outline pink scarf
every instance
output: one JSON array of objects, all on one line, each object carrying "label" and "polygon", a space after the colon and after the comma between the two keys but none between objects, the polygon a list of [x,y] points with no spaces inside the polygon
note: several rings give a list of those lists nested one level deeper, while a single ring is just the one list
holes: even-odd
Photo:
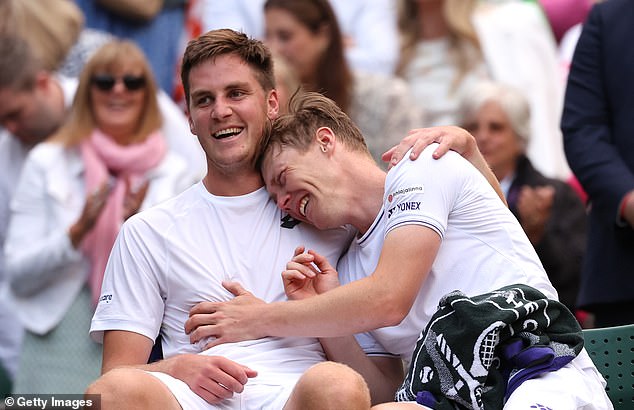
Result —
[{"label": "pink scarf", "polygon": [[96,304],[100,295],[102,282],[107,261],[123,220],[123,203],[126,191],[126,176],[133,189],[144,181],[146,172],[156,167],[163,159],[167,151],[167,147],[162,134],[158,132],[149,135],[147,139],[140,143],[123,146],[118,144],[108,136],[95,129],[90,137],[80,144],[81,154],[85,169],[85,179],[86,193],[90,194],[96,190],[105,182],[112,178],[115,182],[104,207],[93,228],[82,241],[81,248],[83,252],[91,260],[91,272],[88,280],[92,291],[93,302]]}]

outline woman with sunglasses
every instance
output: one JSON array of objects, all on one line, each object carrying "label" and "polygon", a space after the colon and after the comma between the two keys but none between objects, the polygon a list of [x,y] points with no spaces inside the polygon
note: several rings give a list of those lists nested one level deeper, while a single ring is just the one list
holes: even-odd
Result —
[{"label": "woman with sunglasses", "polygon": [[157,101],[157,86],[146,58],[138,47],[131,42],[115,40],[101,47],[87,63],[82,73],[67,123],[53,136],[30,151],[14,196],[5,247],[6,271],[10,286],[10,296],[27,331],[24,341],[14,393],[81,393],[100,373],[101,347],[89,339],[88,332],[94,307],[99,297],[103,273],[108,256],[122,222],[143,208],[169,198],[195,182],[182,158],[170,152],[160,131],[162,121]]}]

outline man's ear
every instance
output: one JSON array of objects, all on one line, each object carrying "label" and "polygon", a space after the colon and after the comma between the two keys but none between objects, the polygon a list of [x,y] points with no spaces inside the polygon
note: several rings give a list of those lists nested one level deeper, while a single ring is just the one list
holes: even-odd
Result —
[{"label": "man's ear", "polygon": [[191,134],[197,135],[195,125],[192,119],[190,114],[189,109],[186,109],[185,114],[187,118]]},{"label": "man's ear", "polygon": [[268,104],[267,116],[271,120],[276,119],[279,114],[279,98],[276,90],[272,89],[268,94],[267,104]]},{"label": "man's ear", "polygon": [[325,153],[333,150],[336,142],[336,137],[333,131],[328,127],[321,127],[317,129],[315,138],[317,143],[320,147],[321,151]]}]

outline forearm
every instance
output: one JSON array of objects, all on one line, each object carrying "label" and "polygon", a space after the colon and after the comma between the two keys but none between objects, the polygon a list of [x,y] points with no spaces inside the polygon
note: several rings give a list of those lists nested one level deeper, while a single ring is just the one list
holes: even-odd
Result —
[{"label": "forearm", "polygon": [[28,244],[18,240],[14,241],[12,237],[8,237],[5,258],[5,269],[12,289],[17,295],[28,296],[37,292],[46,287],[60,276],[66,274],[70,266],[81,262],[82,256],[80,252],[73,248],[66,232],[60,231],[55,234],[29,243]]},{"label": "forearm", "polygon": [[320,341],[329,360],[336,361],[348,365],[363,376],[370,390],[373,405],[385,402],[393,401],[396,390],[402,382],[404,377],[402,363],[399,358],[378,358],[378,361],[370,359],[361,348],[353,336],[347,336],[336,338],[322,338]]},{"label": "forearm", "polygon": [[270,336],[340,337],[362,332],[380,327],[395,325],[401,321],[407,311],[399,315],[394,308],[399,304],[392,297],[393,293],[384,288],[371,276],[332,290],[326,293],[302,300],[270,303],[259,307],[257,317],[252,317],[247,327],[251,329],[257,337]]},{"label": "forearm", "polygon": [[352,335],[381,327],[398,325],[409,312],[427,276],[440,245],[440,237],[433,229],[417,225],[405,225],[390,231],[386,236],[376,269],[372,274],[322,294],[303,300],[284,302],[278,302],[266,305],[259,305],[257,311],[251,313],[249,323],[244,323],[244,329],[248,329],[258,337],[267,336],[290,336],[335,337]]},{"label": "forearm", "polygon": [[178,355],[170,358],[157,361],[151,363],[147,363],[143,361],[132,361],[128,362],[124,361],[116,361],[104,362],[102,366],[102,374],[103,374],[112,369],[125,367],[130,368],[134,368],[147,371],[158,372],[168,374],[177,378],[179,361],[183,355]]}]

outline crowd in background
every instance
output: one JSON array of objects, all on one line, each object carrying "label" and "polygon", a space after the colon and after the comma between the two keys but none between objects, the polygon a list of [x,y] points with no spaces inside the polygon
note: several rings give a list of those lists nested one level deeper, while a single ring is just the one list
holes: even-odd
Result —
[{"label": "crowd in background", "polygon": [[[634,304],[633,280],[620,292],[595,297],[593,291],[600,289],[601,252],[586,261],[587,246],[601,247],[606,258],[625,256],[610,252],[607,237],[616,236],[622,253],[633,252],[631,207],[626,193],[634,191],[634,167],[628,152],[619,172],[608,174],[623,184],[608,194],[598,167],[612,160],[606,153],[594,162],[575,137],[586,123],[596,134],[599,120],[574,101],[564,102],[569,69],[578,94],[596,97],[602,86],[589,90],[580,85],[585,67],[576,67],[573,56],[578,39],[592,44],[591,34],[582,34],[582,27],[596,0],[169,0],[157,1],[152,10],[124,10],[117,0],[0,0],[0,247],[0,391],[78,393],[100,374],[101,347],[87,336],[108,255],[121,224],[134,213],[173,196],[200,180],[206,171],[205,159],[187,121],[179,59],[188,40],[215,28],[231,28],[263,40],[273,51],[282,111],[291,95],[299,90],[320,92],[333,100],[359,126],[376,161],[412,129],[455,124],[469,130],[500,183],[512,211],[526,232],[561,299],[584,327],[592,327],[596,312],[600,325],[615,324],[603,318]],[[596,144],[617,140],[621,144],[605,150],[618,157],[633,138],[598,135]],[[603,102],[597,115],[609,125],[610,102]],[[615,286],[624,278],[614,273],[607,286]],[[631,255],[625,264],[614,269],[632,269]],[[621,323],[631,323],[631,316],[624,315]],[[622,109],[633,107],[631,96]]]}]

